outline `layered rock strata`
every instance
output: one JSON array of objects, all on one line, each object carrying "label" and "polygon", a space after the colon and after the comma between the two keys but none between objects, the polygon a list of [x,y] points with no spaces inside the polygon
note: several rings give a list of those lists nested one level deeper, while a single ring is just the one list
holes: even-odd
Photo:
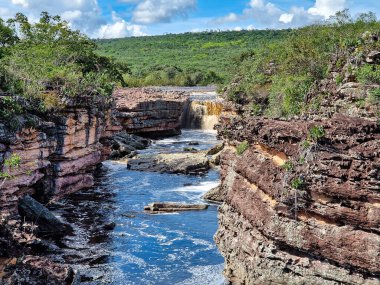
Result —
[{"label": "layered rock strata", "polygon": [[111,118],[111,112],[87,108],[68,108],[50,116],[48,120],[39,119],[36,128],[24,129],[15,134],[4,131],[0,139],[0,157],[4,158],[9,157],[11,153],[16,154],[21,158],[21,166],[9,169],[9,173],[12,177],[1,186],[0,199],[1,211],[14,210],[18,199],[28,194],[37,196],[46,201],[53,197],[59,197],[93,185],[93,172],[98,164],[102,161],[102,152],[103,146],[99,142],[102,137],[110,135],[117,130],[107,127]]},{"label": "layered rock strata", "polygon": [[[221,156],[222,191],[226,192],[225,201],[219,211],[219,227],[215,240],[226,261],[225,275],[234,284],[380,284],[380,127],[377,120],[378,104],[362,104],[370,95],[370,91],[380,86],[369,86],[354,82],[347,82],[337,87],[333,75],[317,85],[314,92],[328,93],[329,97],[324,96],[320,101],[318,110],[310,111],[302,117],[285,120],[246,116],[223,116],[219,128],[219,134],[224,138],[226,146]],[[318,93],[310,94],[309,102],[318,97]]]},{"label": "layered rock strata", "polygon": [[184,91],[167,90],[167,91],[156,88],[127,88],[118,90],[113,94],[116,102],[117,117],[124,130],[128,132],[150,137],[161,137],[180,134],[181,125],[181,116],[185,105],[188,99],[188,93]]}]

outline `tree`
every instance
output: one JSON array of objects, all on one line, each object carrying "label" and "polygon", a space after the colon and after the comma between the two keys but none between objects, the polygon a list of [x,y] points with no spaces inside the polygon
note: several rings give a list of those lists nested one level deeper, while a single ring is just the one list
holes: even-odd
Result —
[{"label": "tree", "polygon": [[47,12],[43,12],[39,21],[35,23],[30,23],[27,17],[19,12],[14,18],[9,20],[8,25],[18,36],[18,41],[10,47],[9,54],[1,62],[4,67],[5,79],[8,84],[7,88],[10,92],[20,95],[29,100],[31,104],[42,111],[64,107],[64,97],[99,96],[110,96],[115,86],[124,84],[122,75],[128,68],[124,65],[115,63],[109,58],[97,55],[95,43],[86,36],[77,31],[71,29],[66,21],[61,20],[60,16],[50,16]]}]

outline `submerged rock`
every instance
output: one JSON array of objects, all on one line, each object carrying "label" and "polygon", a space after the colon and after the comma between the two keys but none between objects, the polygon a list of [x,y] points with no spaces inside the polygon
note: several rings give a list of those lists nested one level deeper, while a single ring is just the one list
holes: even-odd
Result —
[{"label": "submerged rock", "polygon": [[127,161],[129,169],[139,171],[149,171],[167,173],[195,174],[203,174],[207,172],[210,168],[209,160],[204,152],[197,152],[195,153],[180,153],[158,154],[150,154],[140,155],[133,159]]},{"label": "submerged rock", "polygon": [[185,211],[204,210],[208,208],[208,205],[200,204],[187,204],[177,203],[167,202],[163,202],[161,203],[152,203],[145,207],[144,208],[145,211],[160,212],[166,212]]},{"label": "submerged rock", "polygon": [[38,228],[39,233],[45,235],[61,236],[73,230],[70,226],[62,222],[57,218],[45,207],[40,203],[28,195],[19,201],[19,212],[22,217],[26,220],[36,224]]}]

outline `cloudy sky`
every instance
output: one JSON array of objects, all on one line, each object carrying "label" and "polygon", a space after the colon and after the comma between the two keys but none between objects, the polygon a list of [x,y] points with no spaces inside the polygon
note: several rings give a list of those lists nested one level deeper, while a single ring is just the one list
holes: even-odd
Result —
[{"label": "cloudy sky", "polygon": [[370,11],[374,12],[380,17],[380,0],[0,0],[0,18],[7,19],[17,12],[22,12],[33,21],[37,20],[41,11],[47,11],[52,14],[57,14],[69,22],[72,27],[80,30],[93,38],[111,38],[197,31],[216,29],[228,30],[278,28],[297,27],[325,19],[336,12],[348,7],[353,15]]}]

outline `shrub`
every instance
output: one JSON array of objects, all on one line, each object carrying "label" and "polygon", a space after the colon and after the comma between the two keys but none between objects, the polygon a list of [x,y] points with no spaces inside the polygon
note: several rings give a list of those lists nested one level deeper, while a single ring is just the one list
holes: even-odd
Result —
[{"label": "shrub", "polygon": [[67,22],[61,20],[59,16],[51,16],[44,11],[39,21],[33,24],[22,14],[18,13],[15,18],[8,21],[13,29],[17,29],[20,38],[9,47],[7,55],[2,58],[0,63],[3,69],[5,85],[3,89],[24,97],[35,107],[43,111],[64,107],[63,98],[81,96],[111,96],[114,86],[125,84],[121,73],[128,72],[128,68],[122,64],[115,64],[111,59],[97,55],[95,51],[96,46],[90,39],[76,31],[71,30]]},{"label": "shrub", "polygon": [[4,160],[3,165],[3,169],[0,173],[0,178],[3,179],[0,183],[0,188],[3,186],[6,180],[12,178],[12,175],[10,174],[10,170],[13,168],[19,167],[21,163],[21,157],[17,154],[12,153],[10,157]]},{"label": "shrub", "polygon": [[238,155],[242,155],[250,146],[248,142],[249,141],[245,141],[241,143],[237,146],[237,153]]},{"label": "shrub", "polygon": [[337,85],[341,85],[343,83],[344,77],[340,74],[338,74],[335,79],[335,81]]},{"label": "shrub", "polygon": [[326,133],[325,132],[324,128],[321,126],[314,126],[309,130],[308,139],[314,141],[314,142],[318,142],[320,139],[324,137]]},{"label": "shrub", "polygon": [[304,184],[302,179],[298,177],[298,178],[293,179],[291,182],[291,186],[292,188],[297,190],[302,188],[303,184]]},{"label": "shrub", "polygon": [[293,163],[290,161],[286,161],[288,162],[284,162],[286,163],[282,165],[282,168],[286,171],[292,171],[294,167]]},{"label": "shrub", "polygon": [[359,68],[356,72],[356,76],[359,82],[366,84],[369,84],[373,83],[380,84],[380,66],[376,65],[372,65],[366,64]]},{"label": "shrub", "polygon": [[369,98],[371,102],[376,103],[380,102],[380,88],[376,88],[370,91],[370,98]]}]

